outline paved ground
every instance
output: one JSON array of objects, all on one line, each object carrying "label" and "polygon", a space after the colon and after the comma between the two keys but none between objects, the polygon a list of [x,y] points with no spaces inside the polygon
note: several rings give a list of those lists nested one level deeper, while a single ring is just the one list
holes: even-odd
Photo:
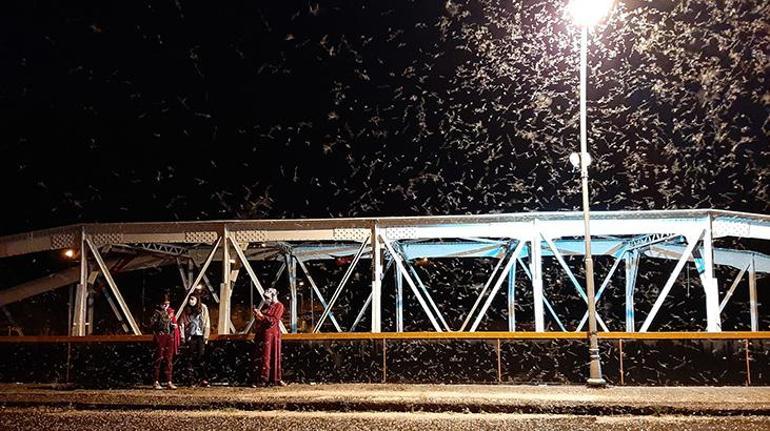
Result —
[{"label": "paved ground", "polygon": [[109,390],[59,390],[49,385],[0,385],[0,405],[11,407],[74,407],[80,409],[177,409],[200,410],[229,409],[247,410],[392,411],[471,412],[583,414],[701,414],[723,415],[750,414],[770,416],[770,387],[613,387],[599,390],[578,386],[432,385],[356,384],[334,384],[330,385],[292,385],[282,388],[262,388],[258,389],[221,387],[155,391],[148,388]]},{"label": "paved ground", "polygon": [[245,430],[250,429],[315,430],[332,429],[336,431],[365,429],[418,430],[463,430],[502,429],[531,431],[535,429],[554,430],[743,430],[770,430],[770,387],[619,387],[597,390],[576,386],[390,385],[340,384],[336,385],[294,385],[284,388],[185,388],[175,391],[155,391],[148,388],[109,390],[61,390],[49,385],[0,385],[0,430],[133,430],[166,428],[192,430]]},{"label": "paved ground", "polygon": [[42,408],[30,408],[24,409],[8,408],[0,410],[0,429],[11,431],[23,430],[98,431],[168,429],[191,431],[202,430],[276,430],[307,431],[330,430],[336,431],[386,429],[393,431],[408,430],[432,431],[477,430],[519,430],[523,431],[544,430],[594,430],[598,431],[633,430],[663,431],[680,430],[704,430],[765,431],[770,428],[770,420],[766,417],[742,416],[690,416],[672,415],[650,416],[601,416],[489,413],[369,412],[224,411],[156,411],[88,411]]}]

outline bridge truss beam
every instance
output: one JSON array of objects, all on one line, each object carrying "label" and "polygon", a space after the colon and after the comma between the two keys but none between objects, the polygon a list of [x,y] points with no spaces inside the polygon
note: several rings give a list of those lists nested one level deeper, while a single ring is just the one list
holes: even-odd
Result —
[{"label": "bridge truss beam", "polygon": [[[0,258],[68,248],[79,250],[80,265],[17,286],[0,288],[0,307],[55,289],[76,284],[69,335],[82,336],[92,331],[88,326],[89,278],[91,267],[97,268],[108,283],[110,304],[127,329],[136,334],[142,333],[112,274],[177,264],[187,300],[193,290],[205,285],[219,303],[218,333],[233,333],[231,299],[239,270],[244,268],[261,299],[264,289],[253,267],[253,262],[280,261],[289,272],[288,285],[280,288],[289,293],[289,333],[299,332],[298,300],[301,287],[297,277],[297,265],[309,285],[309,296],[317,299],[323,308],[319,320],[312,322],[312,332],[321,332],[329,321],[335,331],[354,330],[368,317],[369,332],[383,332],[383,281],[390,265],[394,265],[396,298],[394,328],[397,333],[413,322],[404,322],[405,299],[402,286],[405,281],[436,332],[477,331],[496,296],[505,294],[509,331],[516,331],[515,269],[520,266],[527,276],[534,300],[535,332],[546,332],[546,310],[562,331],[567,330],[548,296],[543,273],[556,262],[575,288],[576,296],[587,302],[579,273],[574,272],[565,257],[584,255],[580,213],[565,212],[462,216],[289,220],[236,220],[232,221],[77,225],[0,237]],[[597,293],[596,302],[615,284],[614,274],[621,263],[625,263],[625,331],[636,332],[634,294],[638,289],[639,261],[646,258],[671,260],[677,263],[640,327],[642,333],[650,330],[684,266],[693,261],[698,271],[705,294],[706,332],[721,332],[721,314],[747,272],[752,331],[759,331],[757,277],[770,272],[770,257],[758,251],[715,247],[715,240],[748,238],[770,242],[770,216],[712,210],[598,212],[592,221],[594,253],[615,259]],[[416,260],[423,259],[448,259],[492,258],[497,260],[475,302],[460,322],[448,322],[436,289],[425,284],[415,268]],[[334,309],[361,259],[370,261],[370,290],[354,320],[344,323]],[[318,285],[307,268],[307,262],[346,258],[349,266],[335,288]],[[732,267],[740,271],[720,301],[716,266]],[[214,261],[221,263],[219,297],[209,279]],[[570,330],[582,331],[586,315]],[[607,323],[599,319],[603,331],[610,331]],[[507,277],[507,289],[500,289]]]}]

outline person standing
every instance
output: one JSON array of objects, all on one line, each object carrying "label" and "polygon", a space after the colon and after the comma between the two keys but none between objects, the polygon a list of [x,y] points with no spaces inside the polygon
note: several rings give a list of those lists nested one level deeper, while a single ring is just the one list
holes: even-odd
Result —
[{"label": "person standing", "polygon": [[[284,311],[284,306],[278,299],[277,289],[271,288],[264,291],[264,303],[267,307],[264,312],[255,307],[253,311],[256,327],[254,361],[261,356],[261,369],[257,383],[264,385],[287,386],[281,379],[281,335],[280,324]],[[253,371],[256,375],[256,363]]]},{"label": "person standing", "polygon": [[167,292],[162,298],[151,319],[151,325],[154,336],[153,338],[155,346],[154,363],[154,388],[159,390],[163,388],[159,382],[161,364],[164,363],[164,370],[166,385],[167,389],[178,389],[172,382],[173,361],[180,342],[180,332],[176,321],[175,312],[170,306],[170,297]]},{"label": "person standing", "polygon": [[194,381],[204,387],[209,387],[206,358],[206,346],[208,342],[210,334],[210,321],[208,307],[201,300],[199,294],[197,292],[191,295],[180,319],[181,332],[185,343],[187,343],[190,354],[188,360],[188,367],[192,372]]}]

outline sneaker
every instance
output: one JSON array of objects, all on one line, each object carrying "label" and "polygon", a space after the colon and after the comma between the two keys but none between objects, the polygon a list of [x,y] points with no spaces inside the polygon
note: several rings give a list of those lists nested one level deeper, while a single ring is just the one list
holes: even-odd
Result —
[{"label": "sneaker", "polygon": [[200,385],[200,386],[205,388],[210,387],[210,385],[208,381],[207,380],[203,380]]},{"label": "sneaker", "polygon": [[178,388],[173,383],[169,381],[166,385],[168,389],[176,390]]},{"label": "sneaker", "polygon": [[162,390],[163,388],[158,381],[155,381],[153,387],[156,390]]},{"label": "sneaker", "polygon": [[272,384],[273,386],[284,387],[288,386],[289,385],[281,380],[277,381]]}]

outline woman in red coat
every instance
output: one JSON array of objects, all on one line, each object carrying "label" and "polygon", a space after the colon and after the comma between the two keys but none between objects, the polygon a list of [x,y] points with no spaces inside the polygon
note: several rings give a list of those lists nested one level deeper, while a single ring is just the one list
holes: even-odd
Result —
[{"label": "woman in red coat", "polygon": [[270,288],[265,291],[264,295],[266,308],[264,312],[255,307],[253,311],[257,330],[255,338],[255,358],[259,358],[259,352],[261,347],[261,356],[262,360],[260,378],[258,383],[264,385],[287,386],[281,379],[281,335],[280,324],[284,310],[284,306],[278,301],[276,289]]},{"label": "woman in red coat", "polygon": [[170,389],[178,389],[172,382],[173,360],[176,353],[177,353],[181,338],[174,311],[170,306],[170,298],[168,294],[165,294],[153,315],[151,321],[151,325],[154,335],[155,352],[154,359],[154,383],[153,387],[156,389],[163,389],[159,381],[161,364],[163,363],[164,365],[166,387]]}]

